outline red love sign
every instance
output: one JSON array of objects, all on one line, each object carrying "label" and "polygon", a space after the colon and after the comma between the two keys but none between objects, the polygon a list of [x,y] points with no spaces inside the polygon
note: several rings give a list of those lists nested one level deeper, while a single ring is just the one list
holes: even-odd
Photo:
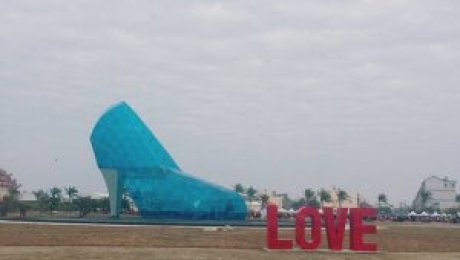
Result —
[{"label": "red love sign", "polygon": [[[322,217],[319,210],[315,208],[303,207],[298,212],[296,218],[296,229],[295,236],[296,244],[301,248],[305,250],[314,250],[318,248],[321,243],[321,220],[323,217],[328,242],[328,248],[332,250],[342,250],[345,231],[345,227],[349,212],[350,234],[350,250],[357,251],[376,252],[378,246],[374,243],[366,243],[363,238],[364,234],[376,234],[376,225],[363,225],[363,217],[376,217],[376,210],[372,208],[338,208],[335,216],[332,208],[324,208]],[[276,205],[269,205],[267,209],[267,247],[270,249],[292,249],[294,245],[293,240],[287,239],[280,239],[278,235],[278,209]],[[311,236],[306,240],[305,233],[305,225],[306,219],[311,219]]]}]

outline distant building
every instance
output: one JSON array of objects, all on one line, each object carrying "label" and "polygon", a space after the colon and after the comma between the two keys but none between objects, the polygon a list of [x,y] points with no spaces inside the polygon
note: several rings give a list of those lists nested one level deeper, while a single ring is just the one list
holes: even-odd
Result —
[{"label": "distant building", "polygon": [[[456,197],[456,181],[448,179],[448,177],[440,178],[436,176],[431,176],[423,181],[421,185],[413,202],[413,206],[415,210],[422,210],[426,208],[431,208],[442,209],[453,208],[459,206],[455,199]],[[430,198],[424,203],[427,205],[424,205],[423,196],[424,191],[430,192]]]},{"label": "distant building", "polygon": [[[344,208],[357,208],[358,206],[358,194],[356,193],[351,193],[347,192],[348,196],[349,197],[345,200],[341,202],[341,207]],[[339,189],[337,189],[334,185],[331,190],[327,191],[330,192],[331,197],[331,201],[329,202],[324,202],[324,207],[340,208],[340,204],[338,199],[338,195]]]},{"label": "distant building", "polygon": [[275,191],[272,191],[270,192],[266,190],[263,190],[265,191],[261,193],[264,194],[268,195],[269,199],[268,200],[268,204],[272,204],[276,205],[279,209],[282,209],[283,207],[283,200],[286,194],[279,194]]},{"label": "distant building", "polygon": [[87,195],[90,197],[92,198],[90,199],[99,199],[108,198],[109,196],[109,194],[108,193],[100,192],[94,192],[96,193],[91,193]]},{"label": "distant building", "polygon": [[285,195],[286,194],[279,194],[275,192],[277,191],[269,191],[265,190],[255,195],[251,200],[247,194],[240,194],[244,199],[247,207],[249,211],[256,212],[260,212],[262,209],[262,201],[261,196],[264,195],[268,195],[268,204],[272,204],[277,205],[278,208],[281,209],[283,208],[283,199]]},{"label": "distant building", "polygon": [[244,200],[246,205],[249,212],[259,212],[261,209],[261,205],[262,205],[260,196],[256,195],[250,199],[248,195],[243,193],[239,193],[239,195],[243,197]]}]

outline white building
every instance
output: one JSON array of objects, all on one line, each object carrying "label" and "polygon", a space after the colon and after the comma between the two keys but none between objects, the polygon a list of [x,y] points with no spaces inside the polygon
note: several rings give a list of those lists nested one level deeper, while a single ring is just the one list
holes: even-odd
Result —
[{"label": "white building", "polygon": [[267,195],[269,199],[268,200],[268,204],[272,204],[277,206],[279,210],[283,208],[283,199],[286,194],[279,194],[275,191],[271,191],[265,190],[259,194],[262,195]]},{"label": "white building", "polygon": [[262,209],[262,200],[261,196],[263,195],[267,195],[268,199],[267,203],[277,205],[278,209],[282,209],[283,207],[283,199],[285,194],[279,194],[275,192],[277,191],[270,191],[264,190],[256,195],[252,198],[250,200],[248,194],[240,194],[244,199],[247,207],[249,211],[256,212],[260,212]]},{"label": "white building", "polygon": [[[414,198],[413,206],[415,210],[422,210],[426,207],[431,208],[441,209],[454,208],[458,206],[458,204],[455,199],[456,199],[456,181],[448,179],[448,177],[440,178],[436,176],[431,176],[423,181],[418,191],[415,200]],[[422,194],[426,191],[430,193],[430,197],[423,206]]]},{"label": "white building", "polygon": [[5,186],[1,184],[1,181],[0,183],[0,202],[4,201],[3,200],[3,197],[8,194],[8,187]]},{"label": "white building", "polygon": [[257,195],[250,199],[248,195],[247,194],[239,193],[239,195],[241,195],[245,201],[245,203],[248,209],[248,211],[256,212],[260,212],[261,211],[261,207],[262,205],[260,197],[258,196]]},{"label": "white building", "polygon": [[339,208],[340,206],[343,208],[357,208],[358,206],[358,194],[356,193],[347,192],[348,197],[345,201],[339,202],[338,195],[339,189],[338,189],[334,186],[333,185],[332,189],[328,190],[331,196],[331,201],[329,202],[324,202],[324,207],[326,207]]}]

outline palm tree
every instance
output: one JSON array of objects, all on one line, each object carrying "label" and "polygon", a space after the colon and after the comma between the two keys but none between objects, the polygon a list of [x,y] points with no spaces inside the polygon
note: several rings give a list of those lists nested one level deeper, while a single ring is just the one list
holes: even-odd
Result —
[{"label": "palm tree", "polygon": [[62,191],[61,189],[57,187],[54,187],[50,189],[50,196],[50,211],[56,210],[59,206],[61,201],[62,195]]},{"label": "palm tree", "polygon": [[261,207],[262,209],[266,208],[269,200],[269,196],[267,194],[263,194],[260,196],[261,200]]},{"label": "palm tree", "polygon": [[316,198],[315,193],[312,189],[308,188],[306,190],[305,188],[304,194],[305,200],[307,205],[311,205],[311,202],[315,200]]},{"label": "palm tree", "polygon": [[378,207],[381,208],[381,204],[384,203],[388,202],[387,201],[387,197],[384,193],[380,193],[379,195],[378,193]]},{"label": "palm tree", "polygon": [[40,212],[48,210],[50,207],[50,197],[48,193],[41,189],[40,190],[32,192],[35,197],[37,202],[36,206]]},{"label": "palm tree", "polygon": [[342,202],[348,199],[349,197],[349,196],[345,190],[339,189],[338,188],[337,196],[339,203],[339,208],[342,208]]},{"label": "palm tree", "polygon": [[67,214],[68,216],[68,212],[73,208],[73,199],[77,197],[78,195],[78,190],[73,186],[69,186],[64,188],[66,194],[69,200],[67,204],[66,211],[67,209]]},{"label": "palm tree", "polygon": [[421,195],[421,201],[424,209],[428,208],[427,207],[426,205],[429,200],[431,200],[431,196],[432,196],[431,192],[428,191],[424,189],[421,192],[420,197]]},{"label": "palm tree", "polygon": [[75,186],[67,186],[69,187],[65,187],[65,192],[68,198],[70,203],[71,203],[74,198],[77,197],[78,193],[78,191]]},{"label": "palm tree", "polygon": [[240,183],[239,183],[235,185],[235,192],[239,193],[244,194],[245,190],[244,186]]},{"label": "palm tree", "polygon": [[246,193],[248,197],[250,204],[254,198],[257,193],[257,190],[256,190],[251,186],[247,189]]},{"label": "palm tree", "polygon": [[330,192],[326,191],[325,189],[321,189],[318,193],[319,199],[320,197],[321,207],[324,207],[324,202],[331,202],[331,196]]}]

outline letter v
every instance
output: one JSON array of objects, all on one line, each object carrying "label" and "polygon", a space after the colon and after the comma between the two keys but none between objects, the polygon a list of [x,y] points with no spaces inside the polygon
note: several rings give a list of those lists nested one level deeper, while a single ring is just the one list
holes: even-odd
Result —
[{"label": "letter v", "polygon": [[337,221],[335,221],[333,212],[333,208],[323,208],[323,214],[326,226],[327,236],[329,249],[334,250],[343,250],[343,242],[345,227],[346,222],[348,213],[348,208],[337,208]]}]

